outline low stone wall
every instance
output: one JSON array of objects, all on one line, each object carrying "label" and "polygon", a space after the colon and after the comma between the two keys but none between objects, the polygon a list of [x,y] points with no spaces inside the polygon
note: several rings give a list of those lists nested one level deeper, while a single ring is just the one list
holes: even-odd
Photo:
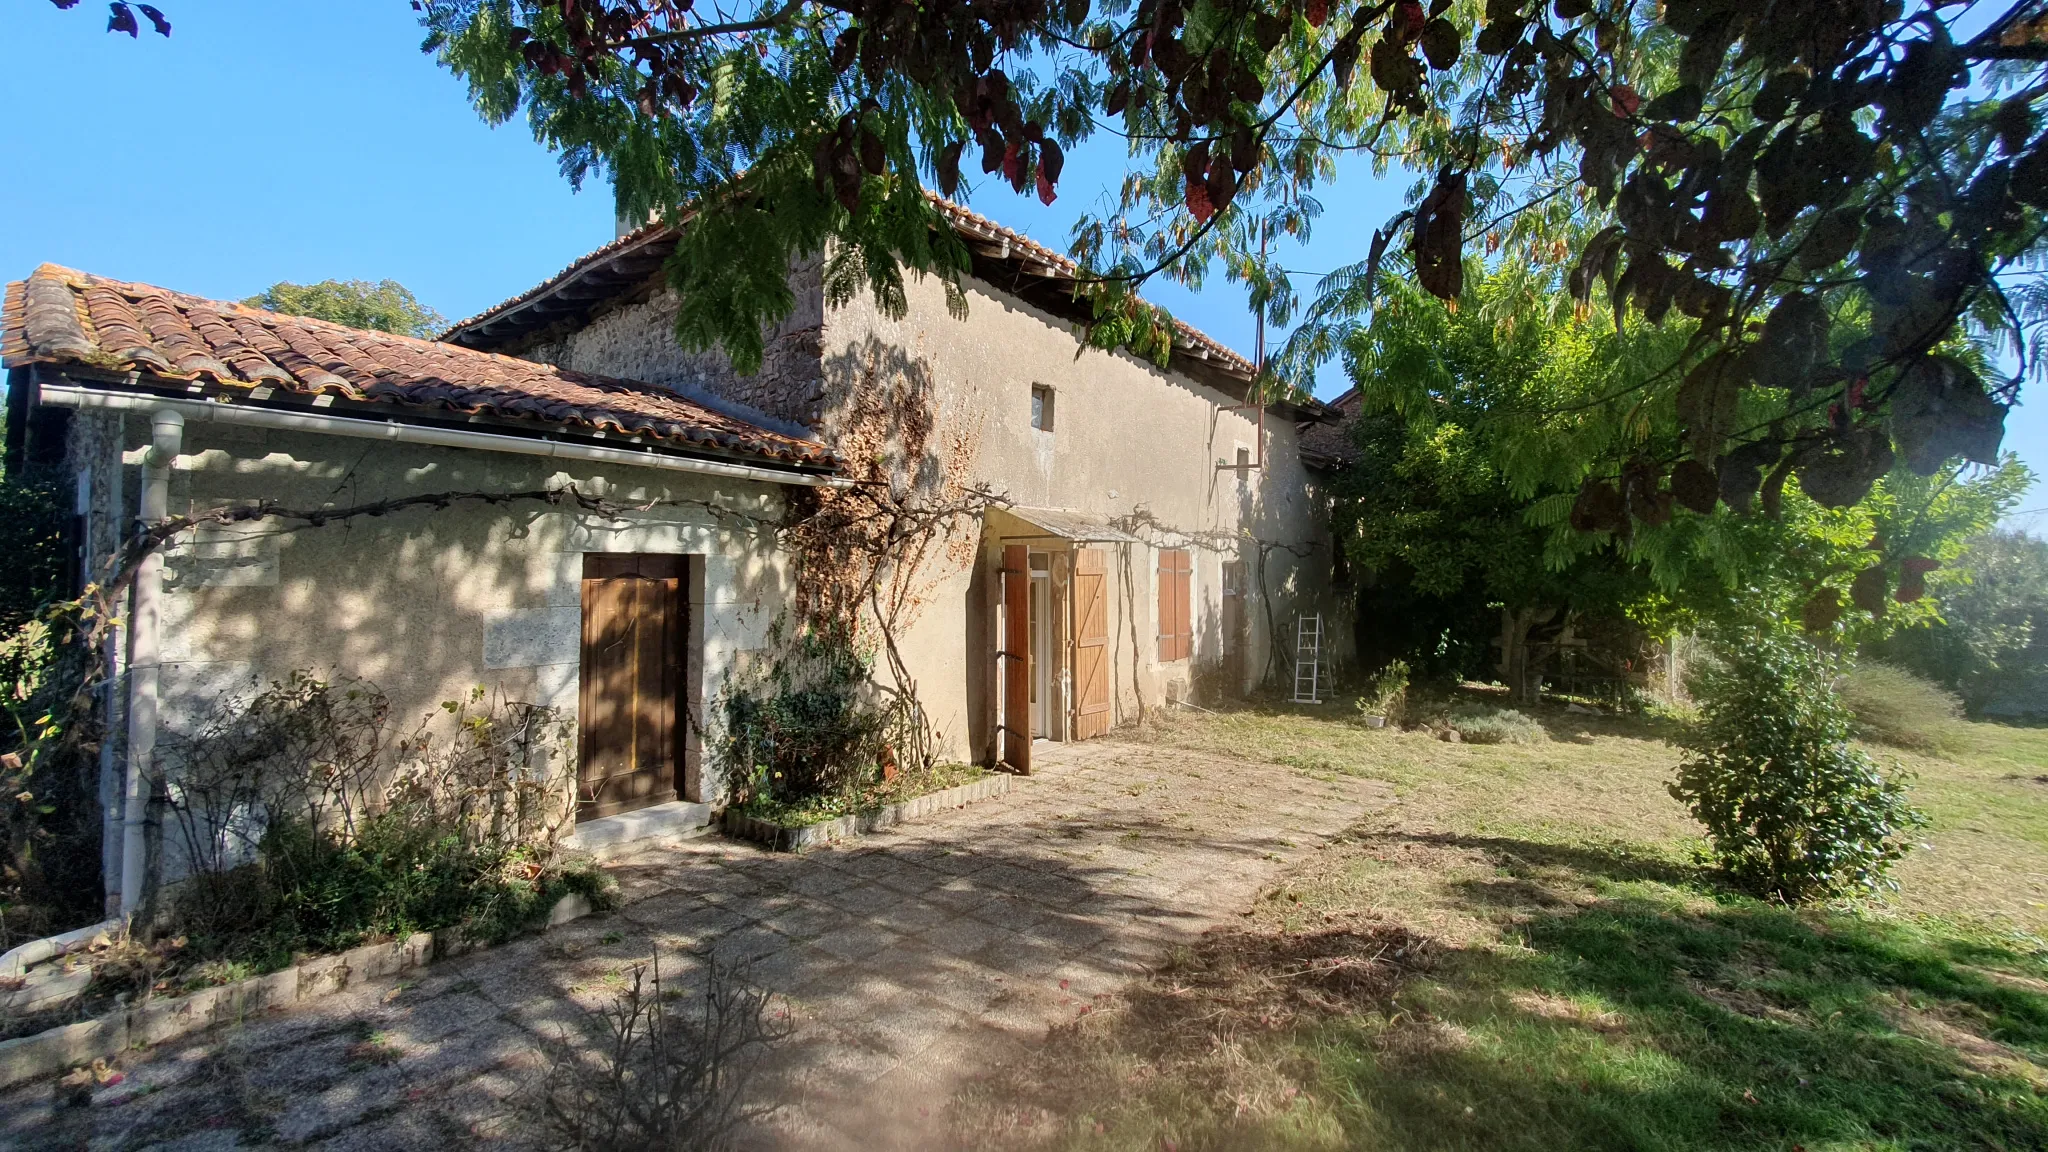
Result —
[{"label": "low stone wall", "polygon": [[761,843],[773,850],[799,852],[824,843],[869,833],[946,809],[957,808],[981,799],[1006,793],[1010,788],[1011,776],[995,772],[973,782],[802,827],[788,827],[726,809],[723,825],[725,833]]},{"label": "low stone wall", "polygon": [[[145,1047],[216,1026],[238,1023],[259,1014],[332,995],[367,982],[398,975],[433,961],[464,954],[476,946],[456,929],[446,929],[305,960],[281,971],[175,997],[151,998],[119,1012],[0,1043],[0,1088],[55,1074],[136,1047]],[[594,910],[588,898],[575,893],[561,898],[549,913],[548,928],[577,919]]]}]

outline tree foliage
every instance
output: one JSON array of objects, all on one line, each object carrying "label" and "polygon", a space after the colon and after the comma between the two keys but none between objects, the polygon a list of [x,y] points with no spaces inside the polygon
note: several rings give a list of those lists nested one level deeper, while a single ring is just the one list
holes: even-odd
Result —
[{"label": "tree foliage", "polygon": [[1341,320],[1326,296],[1302,331],[1340,358],[1359,391],[1358,457],[1338,479],[1334,528],[1352,563],[1404,585],[1420,599],[1467,604],[1446,614],[1407,604],[1409,618],[1431,621],[1432,633],[1482,630],[1485,604],[1630,616],[1657,631],[1720,622],[1792,619],[1844,643],[1867,643],[1936,615],[1926,580],[2013,507],[2033,478],[2009,455],[1993,469],[1951,467],[1931,478],[1897,465],[1855,504],[1832,508],[1795,482],[1752,499],[1744,509],[1636,488],[1608,490],[1630,513],[1617,523],[1587,517],[1585,483],[1609,458],[1640,459],[1673,451],[1689,435],[1673,386],[1655,382],[1670,351],[1691,338],[1683,322],[1656,325],[1573,308],[1562,294],[1533,290],[1520,269],[1472,270],[1455,310],[1441,307],[1415,286],[1382,273],[1379,304],[1363,319]]},{"label": "tree foliage", "polygon": [[2048,672],[2048,542],[2018,531],[1997,531],[1973,538],[1930,583],[1939,614],[1888,638],[1876,649],[1884,657],[1960,693],[1971,708],[1982,708],[2000,689]]},{"label": "tree foliage", "polygon": [[247,305],[285,314],[310,317],[358,328],[429,339],[446,327],[446,320],[438,312],[420,303],[411,292],[395,280],[386,279],[378,282],[325,280],[311,285],[278,281],[263,292],[242,301]]},{"label": "tree foliage", "polygon": [[[123,0],[113,0],[108,4],[109,16],[106,30],[110,33],[125,33],[133,39],[140,36],[140,24],[137,19],[138,11],[157,35],[168,38],[172,30],[171,23],[162,11],[153,5],[140,3],[132,4]],[[77,7],[79,0],[51,0],[58,9],[67,10]]]},{"label": "tree foliage", "polygon": [[[927,176],[950,195],[967,164],[1048,201],[1056,195],[1066,151],[1102,123],[1130,139],[1134,165],[1114,212],[1083,224],[1075,249],[1099,276],[1081,285],[1116,338],[1143,338],[1132,287],[1164,267],[1194,279],[1213,255],[1244,255],[1277,211],[1301,207],[1343,150],[1365,150],[1422,176],[1412,207],[1379,233],[1369,271],[1390,260],[1437,298],[1459,296],[1472,243],[1543,241],[1538,258],[1558,287],[1652,321],[1685,316],[1691,334],[1669,369],[1684,380],[1684,439],[1668,456],[1610,461],[1585,516],[1608,528],[1678,491],[1710,502],[1787,472],[1831,505],[1855,503],[1897,458],[1926,475],[1956,456],[1992,464],[2018,378],[1985,383],[1980,366],[1942,350],[1963,322],[2020,342],[2031,320],[1998,279],[2036,273],[2048,192],[2048,138],[2036,124],[2048,38],[2038,5],[1839,0],[1672,0],[1460,0],[1255,4],[1242,0],[951,0],[914,6],[834,0],[770,0],[746,10],[639,0],[429,0],[427,45],[467,81],[483,114],[501,121],[523,109],[573,177],[610,175],[627,210],[689,216],[747,276],[688,276],[697,248],[675,258],[687,341],[723,340],[750,365],[755,330],[789,307],[771,276],[832,238],[847,251],[844,286],[864,282],[887,302],[904,268],[956,276],[959,255],[924,239],[945,229],[915,187]],[[1831,339],[1844,313],[1864,319],[1858,340]],[[1560,221],[1579,228],[1571,244],[1553,244]]]}]

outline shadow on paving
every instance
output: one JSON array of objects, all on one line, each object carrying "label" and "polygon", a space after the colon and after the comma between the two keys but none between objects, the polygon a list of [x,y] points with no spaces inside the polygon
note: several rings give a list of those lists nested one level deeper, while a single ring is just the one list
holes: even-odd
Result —
[{"label": "shadow on paving", "polygon": [[945,1099],[953,1079],[1002,1044],[1036,1037],[1141,970],[1162,946],[1203,926],[1216,904],[1248,898],[1260,882],[1254,864],[1293,844],[1276,836],[1203,835],[1147,815],[1096,818],[1086,813],[1030,831],[1011,825],[921,826],[859,846],[791,858],[713,839],[614,868],[628,902],[620,910],[429,968],[408,983],[341,994],[301,1010],[128,1058],[124,1082],[100,1088],[89,1107],[58,1107],[48,1096],[0,1098],[0,1145],[29,1148],[239,1147],[273,1143],[338,1148],[433,1148],[530,1145],[538,1122],[503,1103],[536,1098],[536,1037],[557,1035],[624,989],[632,968],[659,950],[665,987],[692,994],[713,960],[784,996],[797,1032],[767,1063],[763,1091],[788,1107],[762,1145],[844,1146],[877,1132],[902,1130],[905,1109]]}]

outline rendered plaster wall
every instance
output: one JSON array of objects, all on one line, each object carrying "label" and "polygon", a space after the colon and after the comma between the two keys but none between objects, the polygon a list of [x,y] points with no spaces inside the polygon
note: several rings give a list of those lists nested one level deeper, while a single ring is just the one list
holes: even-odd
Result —
[{"label": "rendered plaster wall", "polygon": [[[658,470],[552,461],[511,454],[418,447],[325,436],[191,424],[172,479],[172,515],[265,499],[293,508],[339,507],[416,494],[518,491],[566,486],[636,508],[615,516],[529,501],[500,505],[464,504],[293,527],[271,520],[200,530],[166,551],[162,613],[163,747],[192,732],[219,703],[304,670],[323,678],[361,677],[390,697],[392,729],[408,732],[425,717],[446,725],[438,704],[467,697],[473,687],[576,714],[578,704],[582,557],[585,552],[673,553],[703,556],[703,595],[689,609],[703,623],[702,696],[712,698],[728,674],[750,667],[788,593],[788,574],[773,533],[783,499],[777,486]],[[719,799],[715,727],[703,730],[703,799]],[[128,457],[139,461],[147,421],[129,420]],[[716,718],[701,698],[689,704],[699,722]]]},{"label": "rendered plaster wall", "polygon": [[[1323,611],[1328,656],[1342,659],[1351,631],[1335,616],[1323,499],[1299,460],[1293,424],[1269,415],[1264,427],[1265,467],[1241,473],[1233,467],[1240,446],[1259,456],[1257,413],[1227,410],[1236,401],[1215,389],[1120,352],[1082,351],[1076,327],[979,282],[966,283],[970,314],[962,321],[950,317],[936,281],[911,279],[906,318],[891,320],[863,297],[827,315],[823,341],[825,393],[838,403],[880,364],[927,375],[933,382],[943,440],[963,436],[976,445],[972,474],[1019,505],[1077,510],[1116,525],[1143,543],[1108,547],[1113,721],[1120,724],[1188,689],[1222,662],[1222,564],[1243,562],[1250,591],[1244,670],[1247,684],[1291,678],[1296,613]],[[962,737],[955,753],[985,758],[993,746],[995,628],[1002,531],[990,530],[976,564],[941,583],[928,610],[901,641],[927,707],[942,729]],[[1194,559],[1190,609],[1195,636],[1193,659],[1161,663],[1157,638],[1157,551],[1186,547]],[[1044,432],[1030,426],[1032,385],[1050,386],[1054,396],[1053,428]],[[1267,662],[1277,625],[1283,659]],[[824,428],[829,442],[835,425],[829,408]]]},{"label": "rendered plaster wall", "polygon": [[761,371],[751,376],[737,376],[723,352],[694,352],[682,348],[674,334],[678,298],[664,286],[647,299],[613,308],[567,336],[524,352],[525,357],[566,368],[663,385],[702,399],[722,400],[743,418],[763,415],[800,433],[816,424],[823,392],[819,373],[819,339],[823,318],[823,295],[819,267],[814,263],[801,266],[790,277],[795,306],[790,316],[767,335]]}]

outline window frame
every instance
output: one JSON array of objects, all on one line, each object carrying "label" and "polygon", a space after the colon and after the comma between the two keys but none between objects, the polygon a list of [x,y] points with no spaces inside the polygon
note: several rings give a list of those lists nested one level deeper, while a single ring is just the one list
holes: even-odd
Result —
[{"label": "window frame", "polygon": [[1031,409],[1030,420],[1031,426],[1035,431],[1051,434],[1055,431],[1057,420],[1056,390],[1050,385],[1035,383],[1031,385]]}]

